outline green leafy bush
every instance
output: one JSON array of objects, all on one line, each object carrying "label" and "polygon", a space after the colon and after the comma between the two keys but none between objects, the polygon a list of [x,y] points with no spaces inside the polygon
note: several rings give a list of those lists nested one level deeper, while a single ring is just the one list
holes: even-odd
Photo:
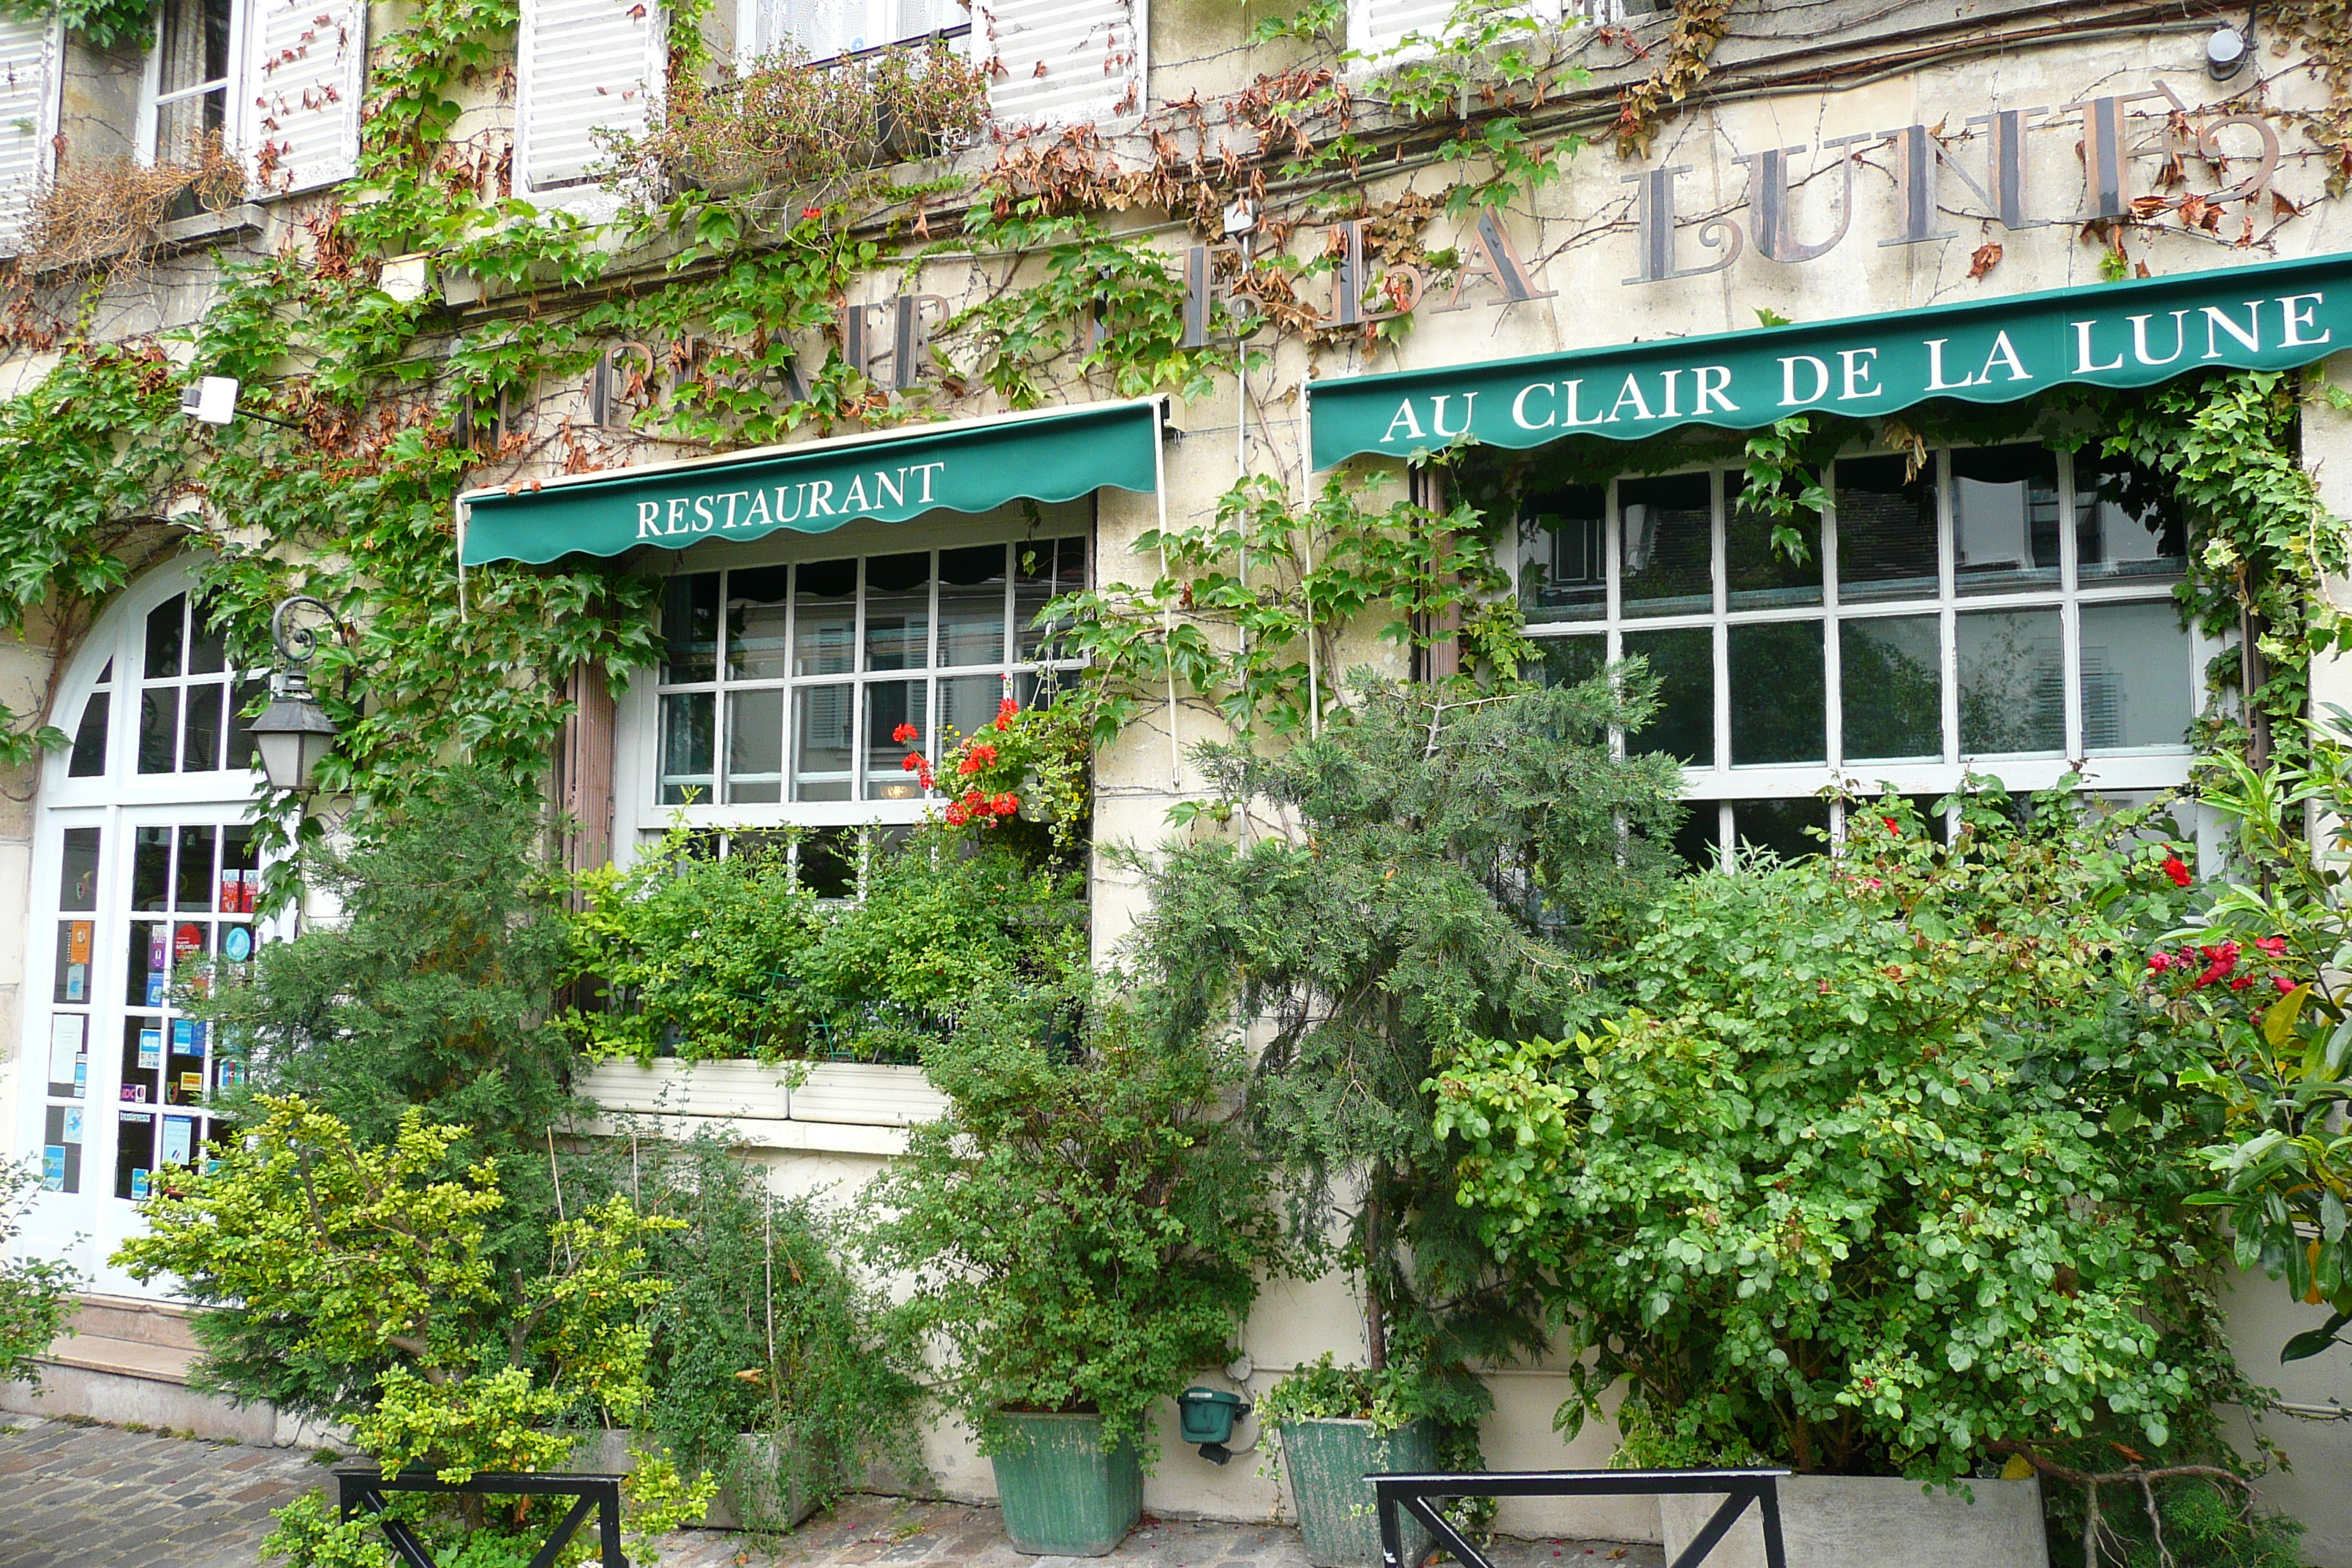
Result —
[{"label": "green leafy bush", "polygon": [[626,869],[607,868],[581,877],[583,909],[572,919],[572,973],[593,980],[599,1005],[573,1012],[567,1021],[591,1051],[625,1053],[646,1062],[667,1051],[688,1060],[716,1058],[915,1059],[979,985],[1017,979],[1055,980],[1085,962],[1083,911],[1072,877],[1037,864],[1013,848],[926,829],[900,847],[877,847],[856,901],[819,901],[796,878],[782,842],[718,858],[704,858],[682,830]]},{"label": "green leafy bush", "polygon": [[2284,1358],[2301,1359],[2351,1342],[2342,1332],[2352,1321],[2352,1131],[2342,1112],[2352,1093],[2352,1017],[2342,979],[2352,961],[2352,909],[2347,909],[2352,839],[2340,826],[2316,844],[2305,836],[2310,821],[2342,825],[2352,811],[2352,715],[2336,709],[2334,731],[2315,725],[2307,766],[2281,764],[2260,773],[2235,755],[2218,758],[2204,799],[2234,826],[2233,879],[2207,890],[2198,919],[2148,952],[2146,992],[2158,1019],[2183,1031],[2201,1058],[2182,1079],[2207,1096],[2223,1135],[2202,1151],[2213,1188],[2191,1200],[2226,1207],[2239,1265],[2282,1279],[2294,1299],[2331,1309],[2326,1322],[2290,1340]]},{"label": "green leafy bush", "polygon": [[1137,1016],[1133,1003],[1072,988],[1000,993],[976,1004],[926,1058],[930,1079],[950,1100],[946,1115],[911,1129],[908,1152],[869,1186],[868,1257],[912,1281],[900,1318],[908,1331],[939,1335],[949,1351],[948,1398],[990,1452],[1004,1440],[1000,1411],[1099,1412],[1107,1443],[1141,1437],[1149,1406],[1175,1394],[1195,1370],[1229,1360],[1234,1334],[1255,1297],[1259,1272],[1280,1258],[1262,1173],[1220,1097],[1238,1068],[1229,1052],[1199,1038],[1171,1047],[1163,1028]]},{"label": "green leafy bush", "polygon": [[1714,1462],[1760,1456],[1809,1471],[1962,1476],[1999,1440],[2044,1445],[2111,1433],[2159,1449],[2210,1431],[2211,1405],[2246,1393],[2222,1342],[2212,1280],[2227,1247],[2185,1202],[2200,1184],[2191,1155],[2207,1132],[2172,1077],[2196,1059],[2168,1030],[2141,1028],[2131,997],[2137,927],[2177,912],[2179,896],[2134,816],[2084,823],[2072,795],[2038,796],[2030,828],[1979,803],[1956,847],[1944,848],[1899,802],[1851,813],[1843,856],[1682,881],[1616,972],[1633,1004],[1572,1038],[1462,1043],[1438,1073],[1439,1127],[1462,1142],[1461,1195],[1500,1255],[1542,1270],[1580,1362],[1560,1424],[1573,1432],[1613,1384],[1628,1384],[1620,1424],[1633,1463]]},{"label": "green leafy bush", "polygon": [[18,1233],[20,1214],[38,1183],[30,1166],[0,1163],[0,1381],[38,1381],[38,1368],[33,1362],[59,1333],[81,1281],[79,1273],[62,1261],[6,1256],[7,1245]]},{"label": "green leafy bush", "polygon": [[[701,1137],[688,1144],[644,1146],[639,1203],[649,1217],[677,1222],[646,1238],[647,1265],[670,1286],[647,1311],[649,1400],[642,1429],[688,1472],[707,1470],[727,1486],[738,1520],[753,1530],[788,1528],[788,1499],[824,1507],[874,1466],[919,1480],[923,1470],[915,1419],[922,1391],[911,1373],[919,1363],[914,1346],[890,1337],[883,1302],[844,1268],[844,1237],[804,1199],[779,1199],[767,1191],[762,1173],[714,1138]],[[781,1437],[764,1447],[739,1440],[746,1433]]]},{"label": "green leafy bush", "polygon": [[1363,1281],[1370,1373],[1407,1366],[1426,1384],[1417,1402],[1471,1436],[1488,1396],[1469,1364],[1541,1352],[1547,1338],[1533,1279],[1501,1269],[1454,1196],[1452,1163],[1431,1121],[1436,1102],[1425,1088],[1439,1053],[1465,1035],[1555,1029],[1582,1004],[1598,948],[1670,878],[1680,774],[1672,758],[1614,756],[1610,726],[1638,729],[1652,690],[1636,668],[1622,681],[1471,697],[1362,677],[1323,733],[1270,757],[1236,745],[1200,751],[1215,795],[1189,818],[1201,828],[1222,817],[1234,831],[1173,844],[1139,870],[1152,895],[1130,950],[1181,1035],[1262,1016],[1274,1028],[1246,1082],[1254,1141],[1279,1177],[1293,1237],[1321,1266],[1339,1265]]}]

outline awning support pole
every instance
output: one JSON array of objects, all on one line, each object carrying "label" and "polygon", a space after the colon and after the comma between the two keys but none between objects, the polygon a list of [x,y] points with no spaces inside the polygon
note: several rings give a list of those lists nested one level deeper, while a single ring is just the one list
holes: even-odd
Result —
[{"label": "awning support pole", "polygon": [[[1162,608],[1163,640],[1171,770],[1171,792],[1181,792],[1181,743],[1178,730],[1178,702],[1173,665],[1173,616],[1169,603],[1163,598]],[[1168,578],[1168,557],[1164,542],[1168,526],[1165,463],[1165,397],[1153,402],[1155,479],[1154,489],[1160,535],[1163,542],[1160,552],[1162,581]]]}]

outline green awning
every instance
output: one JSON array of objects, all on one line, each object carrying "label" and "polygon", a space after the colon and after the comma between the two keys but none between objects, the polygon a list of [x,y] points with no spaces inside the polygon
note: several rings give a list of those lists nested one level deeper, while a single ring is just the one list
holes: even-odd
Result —
[{"label": "green awning", "polygon": [[821,534],[856,521],[899,521],[939,510],[981,514],[1014,500],[1065,501],[1106,487],[1152,494],[1157,487],[1160,400],[1145,399],[778,447],[700,459],[473,490],[458,498],[461,565],[504,560],[543,563],[572,552],[611,557],[643,544],[680,549],[710,540],[750,541],[780,531]]},{"label": "green awning", "polygon": [[2352,346],[2352,254],[2220,268],[2192,274],[1997,298],[1828,321],[1621,345],[1481,363],[1309,382],[1312,465],[1320,471],[1359,453],[1412,457],[1464,437],[1491,446],[1526,449],[1578,433],[1632,441],[1692,424],[1748,430],[1809,409],[1874,416],[1941,397],[1989,404],[2019,400],[2067,382],[2117,387],[2149,385],[2200,368],[2289,369]]}]

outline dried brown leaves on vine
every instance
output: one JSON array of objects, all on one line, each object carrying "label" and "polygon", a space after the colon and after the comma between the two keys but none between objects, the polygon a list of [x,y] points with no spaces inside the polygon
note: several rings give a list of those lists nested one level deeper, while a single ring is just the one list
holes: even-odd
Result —
[{"label": "dried brown leaves on vine", "polygon": [[1671,115],[1670,111],[1711,75],[1711,57],[1726,33],[1731,0],[1678,0],[1662,57],[1647,79],[1621,91],[1619,113],[1611,130],[1621,158],[1644,157],[1654,135]]},{"label": "dried brown leaves on vine", "polygon": [[184,160],[145,165],[128,158],[89,161],[60,157],[57,171],[36,193],[19,254],[20,265],[35,271],[103,271],[117,279],[141,272],[152,262],[162,226],[173,217],[225,209],[242,199],[247,186],[242,163],[225,150],[217,132],[193,142]]}]

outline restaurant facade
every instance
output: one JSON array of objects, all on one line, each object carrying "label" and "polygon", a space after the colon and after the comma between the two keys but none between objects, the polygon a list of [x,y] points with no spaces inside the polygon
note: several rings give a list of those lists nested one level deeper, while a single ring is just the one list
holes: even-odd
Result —
[{"label": "restaurant facade", "polygon": [[[2296,453],[2338,512],[2352,512],[2352,419],[2327,395],[2352,354],[2352,238],[2324,49],[2232,10],[2082,4],[1542,13],[1540,79],[1461,99],[1453,127],[1402,110],[1393,73],[1448,54],[1444,4],[1350,0],[1341,39],[1259,41],[1224,7],[1076,0],[822,22],[772,4],[698,25],[720,49],[845,53],[945,31],[992,80],[984,132],[919,172],[974,184],[1046,155],[1094,180],[1088,221],[1162,258],[1182,374],[1137,385],[1084,363],[1086,323],[1046,375],[992,379],[974,308],[1061,265],[1052,246],[960,249],[945,199],[824,207],[878,247],[822,321],[705,321],[670,340],[615,336],[471,409],[490,437],[446,515],[449,612],[494,617],[503,576],[582,560],[652,584],[659,651],[635,669],[575,668],[550,776],[575,864],[632,860],[682,824],[716,851],[790,829],[810,883],[854,899],[866,856],[944,805],[902,763],[984,724],[1005,698],[1029,706],[1081,673],[1038,616],[1060,595],[1121,595],[1213,640],[1232,630],[1160,584],[1168,531],[1200,526],[1245,480],[1306,500],[1333,478],[1442,509],[1474,500],[1549,679],[1577,680],[1638,655],[1661,682],[1659,712],[1626,746],[1678,755],[1692,814],[1676,846],[1692,864],[1732,864],[1743,844],[1803,855],[1843,834],[1847,798],[1891,790],[1929,807],[1978,776],[2131,805],[2179,787],[2250,668],[2242,632],[2183,615],[2193,538],[2167,487],[2105,443],[2120,410],[2217,369],[2310,376]],[[38,607],[0,653],[0,699],[65,737],[7,774],[0,815],[0,1150],[43,1173],[23,1246],[74,1259],[105,1297],[150,1295],[106,1264],[159,1168],[199,1158],[238,1062],[173,1007],[167,976],[192,957],[236,962],[326,908],[263,914],[249,722],[265,677],[205,615],[194,557],[236,530],[194,473],[120,547],[137,565],[81,626]],[[119,341],[205,331],[224,261],[278,254],[358,169],[367,47],[395,26],[383,6],[287,42],[285,7],[216,0],[192,19],[214,53],[188,56],[180,0],[167,0],[153,49],[105,55],[55,29],[16,42],[32,142],[16,163],[12,235],[32,234],[39,183],[110,134],[138,157],[192,101],[293,178],[180,228],[149,269],[81,283]],[[501,90],[487,73],[451,133],[501,149],[514,197],[604,225],[628,199],[590,178],[601,137],[656,112],[662,16],[602,0],[525,1]],[[937,1100],[914,1068],[830,1063],[794,1083],[755,1062],[598,1067],[586,1091],[673,1133],[726,1126],[791,1192],[839,1192],[881,1167]],[[1092,942],[1112,955],[1140,895],[1108,847],[1154,845],[1201,784],[1188,748],[1230,732],[1212,696],[1171,683],[1094,759]],[[769,331],[797,346],[793,374],[847,365],[877,395],[859,418],[810,415],[781,440],[680,438],[709,353]],[[382,289],[423,288],[443,339],[668,284],[677,245],[637,233],[592,280],[470,275],[460,253],[380,258]],[[1326,1352],[1360,1359],[1360,1319],[1339,1279],[1268,1289],[1224,1377],[1244,1394]],[[1608,1434],[1556,1436],[1557,1368],[1497,1366],[1486,1457],[1498,1469],[1606,1463]],[[2345,1426],[2273,1427],[2298,1465],[2265,1492],[2307,1522],[2312,1562],[2352,1563]],[[1349,94],[1360,150],[1300,174],[1245,100],[1327,68],[1313,92]],[[1246,1519],[1273,1510],[1278,1484],[1253,1466],[1199,1463],[1170,1436],[1148,1507]],[[1460,654],[1340,634],[1307,655],[1318,707],[1360,665],[1408,679],[1452,674]],[[1655,1535],[1643,1504],[1508,1505],[1504,1525],[1627,1539]],[[2341,1352],[2254,1376],[2315,1411],[2346,1391]],[[1475,133],[1503,116],[1541,146],[1556,174],[1507,179]],[[1801,452],[1784,510],[1747,500],[1759,431]],[[950,1493],[987,1496],[990,1471],[952,1427],[931,1455]],[[1207,168],[1230,199],[1151,203],[1112,176],[1147,168],[1190,190]],[[2294,1331],[2277,1291],[2247,1290],[2238,1317],[2250,1347]],[[21,339],[0,374],[22,396],[55,370],[60,348]],[[2311,700],[2352,701],[2352,683],[2321,659]],[[59,285],[26,258],[16,286],[28,299]]]}]

